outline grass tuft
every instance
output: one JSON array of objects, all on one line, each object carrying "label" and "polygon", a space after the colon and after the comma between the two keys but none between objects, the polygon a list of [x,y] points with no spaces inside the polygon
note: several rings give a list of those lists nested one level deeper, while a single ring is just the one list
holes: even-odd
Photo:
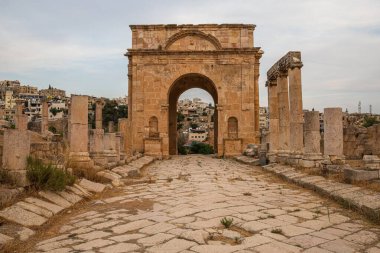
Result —
[{"label": "grass tuft", "polygon": [[233,218],[229,218],[225,217],[220,220],[220,221],[222,225],[226,228],[232,227],[231,226],[233,222]]},{"label": "grass tuft", "polygon": [[61,191],[65,189],[66,185],[70,185],[74,184],[76,177],[60,169],[58,169],[50,164],[48,165],[43,164],[41,160],[30,157],[28,157],[27,162],[27,177],[34,187],[35,187],[39,190],[44,190]]}]

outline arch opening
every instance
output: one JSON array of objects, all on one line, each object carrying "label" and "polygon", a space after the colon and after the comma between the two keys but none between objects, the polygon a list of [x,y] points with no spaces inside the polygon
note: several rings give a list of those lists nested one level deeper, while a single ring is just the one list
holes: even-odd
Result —
[{"label": "arch opening", "polygon": [[184,92],[193,88],[198,88],[208,92],[211,96],[214,102],[213,127],[213,131],[214,139],[213,143],[214,151],[217,152],[218,145],[218,114],[216,108],[218,101],[218,97],[217,90],[212,80],[207,77],[203,75],[194,73],[190,73],[180,77],[175,81],[173,83],[169,90],[168,96],[169,106],[169,154],[174,155],[178,154],[178,147],[177,145],[178,141],[177,118],[177,106],[179,98]]}]

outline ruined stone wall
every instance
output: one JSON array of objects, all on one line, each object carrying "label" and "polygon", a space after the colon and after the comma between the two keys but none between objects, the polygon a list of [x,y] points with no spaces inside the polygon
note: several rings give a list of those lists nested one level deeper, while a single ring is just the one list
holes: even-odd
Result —
[{"label": "ruined stone wall", "polygon": [[40,142],[36,143],[31,143],[30,150],[30,155],[33,157],[40,159],[46,164],[64,164],[65,160],[65,157],[64,148],[61,142]]},{"label": "ruined stone wall", "polygon": [[[49,120],[48,123],[48,130],[49,128],[50,127],[54,127],[57,131],[58,134],[63,134],[66,136],[67,136],[68,126],[68,119],[66,118],[61,118],[63,119]],[[29,122],[28,125],[28,130],[30,130],[36,132],[41,132],[41,121],[37,121],[33,122]]]},{"label": "ruined stone wall", "polygon": [[344,142],[343,146],[344,150],[344,155],[349,159],[362,159],[363,155],[380,155],[380,123],[367,128],[359,126],[351,125],[344,129]]}]

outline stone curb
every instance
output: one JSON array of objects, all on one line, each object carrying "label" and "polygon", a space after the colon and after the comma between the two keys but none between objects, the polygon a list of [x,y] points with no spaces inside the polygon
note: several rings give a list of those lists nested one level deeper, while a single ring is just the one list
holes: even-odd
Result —
[{"label": "stone curb", "polygon": [[[326,196],[351,209],[351,208],[363,214],[368,218],[376,223],[380,223],[380,194],[376,192],[348,184],[336,182],[332,180],[329,180],[321,176],[314,176],[304,173],[299,172],[295,169],[286,165],[272,164],[260,167],[266,171],[270,172],[289,182],[299,185],[305,188],[313,190],[321,195]],[[247,164],[238,157],[234,160]]]},{"label": "stone curb", "polygon": [[131,177],[132,178],[141,176],[141,170],[155,161],[155,158],[150,156],[143,156],[139,158],[131,161],[128,164],[114,168],[110,171],[119,175],[123,178],[127,177]]}]

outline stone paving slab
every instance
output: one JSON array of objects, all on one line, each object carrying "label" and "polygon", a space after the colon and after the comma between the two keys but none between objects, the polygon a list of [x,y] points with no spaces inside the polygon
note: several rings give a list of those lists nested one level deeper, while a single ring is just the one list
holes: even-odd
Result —
[{"label": "stone paving slab", "polygon": [[71,203],[62,197],[55,193],[47,191],[41,191],[37,193],[42,197],[50,201],[55,204],[60,206],[64,208],[68,208],[68,207],[72,206],[72,203]]},{"label": "stone paving slab", "polygon": [[64,208],[58,205],[53,204],[33,197],[29,197],[23,200],[29,203],[33,204],[39,207],[44,208],[56,214],[63,210]]},{"label": "stone paving slab", "polygon": [[0,217],[20,224],[24,226],[39,226],[43,224],[47,221],[47,219],[43,217],[32,212],[26,210],[18,206],[14,205],[0,211]]},{"label": "stone paving slab", "polygon": [[25,202],[21,201],[14,204],[28,211],[30,211],[34,213],[42,216],[46,218],[52,217],[54,213],[48,210],[32,204]]},{"label": "stone paving slab", "polygon": [[[344,209],[310,191],[292,186],[269,173],[264,173],[261,168],[226,159],[214,159],[208,156],[180,156],[167,160],[157,161],[145,168],[148,176],[161,179],[151,183],[140,182],[130,185],[120,187],[118,191],[93,201],[76,215],[75,208],[72,214],[62,214],[63,224],[53,230],[48,227],[44,234],[34,239],[38,243],[29,251],[38,253],[51,252],[177,252],[185,253],[205,252],[232,252],[236,253],[259,252],[336,252],[344,250],[348,252],[376,252],[379,248],[380,228],[361,219],[357,216],[353,216]],[[320,182],[318,178],[297,177],[293,169],[281,168],[295,179],[307,182]],[[232,228],[227,229],[219,221],[224,217],[233,218]],[[168,177],[174,179],[169,182]],[[329,205],[328,211],[325,204]]]}]

